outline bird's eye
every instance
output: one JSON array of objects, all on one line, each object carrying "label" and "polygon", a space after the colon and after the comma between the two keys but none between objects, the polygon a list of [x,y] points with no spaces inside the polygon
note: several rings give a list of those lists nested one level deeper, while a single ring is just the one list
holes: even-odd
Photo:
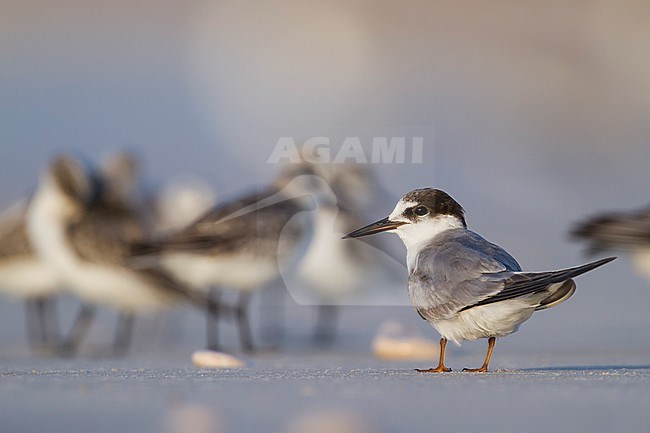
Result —
[{"label": "bird's eye", "polygon": [[414,213],[418,216],[424,216],[428,214],[429,212],[428,208],[424,206],[419,206],[415,208]]}]

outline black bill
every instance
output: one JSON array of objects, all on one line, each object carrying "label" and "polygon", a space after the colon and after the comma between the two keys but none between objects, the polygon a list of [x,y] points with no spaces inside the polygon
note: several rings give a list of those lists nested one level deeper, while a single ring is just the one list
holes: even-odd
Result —
[{"label": "black bill", "polygon": [[385,231],[394,229],[406,223],[405,222],[395,221],[390,221],[388,217],[381,220],[368,225],[363,227],[344,236],[342,239],[355,238],[369,235]]}]

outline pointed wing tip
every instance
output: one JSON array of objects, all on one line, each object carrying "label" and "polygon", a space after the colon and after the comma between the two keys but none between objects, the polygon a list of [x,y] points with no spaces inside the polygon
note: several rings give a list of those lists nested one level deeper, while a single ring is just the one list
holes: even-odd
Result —
[{"label": "pointed wing tip", "polygon": [[609,257],[594,261],[585,265],[580,268],[583,268],[587,270],[585,272],[595,269],[615,260],[618,257],[614,256]]}]

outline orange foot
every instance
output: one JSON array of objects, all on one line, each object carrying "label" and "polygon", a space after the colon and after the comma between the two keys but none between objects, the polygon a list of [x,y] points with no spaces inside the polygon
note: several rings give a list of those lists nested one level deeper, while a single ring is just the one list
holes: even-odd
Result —
[{"label": "orange foot", "polygon": [[465,372],[482,373],[484,373],[488,371],[486,366],[483,366],[479,368],[471,368],[473,369],[467,368],[465,368],[461,371]]},{"label": "orange foot", "polygon": [[448,372],[452,372],[451,368],[448,368],[443,366],[439,366],[435,368],[425,369],[415,369],[416,372],[427,373],[433,373]]}]

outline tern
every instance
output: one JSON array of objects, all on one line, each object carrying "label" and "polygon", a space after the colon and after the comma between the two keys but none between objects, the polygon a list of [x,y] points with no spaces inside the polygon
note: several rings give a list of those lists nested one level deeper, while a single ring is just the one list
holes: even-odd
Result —
[{"label": "tern", "polygon": [[496,339],[514,333],[534,312],[558,305],[572,296],[576,288],[573,278],[612,261],[614,256],[575,267],[552,271],[536,272],[524,272],[516,260],[501,247],[488,241],[467,228],[464,209],[450,195],[436,188],[415,189],[403,196],[388,217],[350,233],[344,238],[354,238],[386,231],[398,234],[407,248],[408,292],[410,300],[421,317],[429,322],[441,335],[438,367],[416,371],[427,372],[446,372],[452,370],[444,365],[445,347],[449,339],[458,344],[464,340],[488,339],[488,348],[482,367],[463,370],[473,372],[486,372]]}]

